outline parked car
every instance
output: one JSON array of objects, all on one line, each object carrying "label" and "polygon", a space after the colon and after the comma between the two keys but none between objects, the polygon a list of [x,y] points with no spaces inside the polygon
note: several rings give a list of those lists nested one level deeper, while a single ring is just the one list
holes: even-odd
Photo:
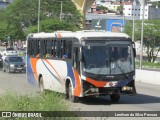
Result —
[{"label": "parked car", "polygon": [[23,58],[19,56],[6,56],[4,60],[3,61],[3,72],[9,72],[7,73],[14,72],[18,72],[16,71],[21,72],[26,72],[26,66],[25,62]]},{"label": "parked car", "polygon": [[1,50],[1,55],[4,56],[17,56],[18,54],[16,50],[13,49],[15,48],[5,48],[2,52]]}]

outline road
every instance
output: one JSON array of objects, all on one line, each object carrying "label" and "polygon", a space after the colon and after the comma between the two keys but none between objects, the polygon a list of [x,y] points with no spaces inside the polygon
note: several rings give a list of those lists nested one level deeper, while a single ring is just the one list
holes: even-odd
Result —
[{"label": "road", "polygon": [[[156,85],[146,84],[137,82],[136,85],[137,91],[137,95],[133,96],[125,96],[127,95],[121,96],[121,98],[118,104],[117,102],[116,104],[111,102],[109,96],[107,96],[99,98],[88,98],[84,100],[80,103],[71,103],[71,109],[77,111],[115,111],[160,111],[160,86]],[[160,119],[160,118],[157,117],[153,118],[146,117],[136,118],[138,117],[129,118],[125,117],[120,119],[129,120],[127,119],[132,120],[132,119],[139,120],[137,119],[144,120],[156,120]],[[109,117],[111,118],[107,118],[107,120],[117,120],[120,118],[114,117]]]},{"label": "road", "polygon": [[[87,98],[82,101],[79,103],[72,103],[67,101],[70,107],[70,110],[75,111],[160,111],[160,86],[153,85],[149,84],[139,83],[140,82],[136,83],[137,92],[138,94],[134,96],[122,96],[119,102],[120,103],[114,103],[110,102],[110,98],[107,96],[108,97],[94,98]],[[37,93],[38,89],[34,87],[27,83],[26,76],[26,74],[22,73],[4,73],[2,72],[2,68],[0,68],[0,94],[4,93],[7,91],[13,91],[18,94],[28,94]],[[120,118],[123,119],[125,120],[132,119],[130,120],[134,119],[139,120],[137,119],[146,120],[157,120],[160,118],[151,117],[153,118],[148,117],[148,118],[143,117],[141,118],[128,118],[124,117],[126,118]],[[109,117],[111,118],[107,118],[107,120],[118,120],[119,118],[115,117]],[[89,119],[98,119],[96,118],[82,118],[86,120]],[[100,118],[101,120],[103,119],[101,118]]]},{"label": "road", "polygon": [[19,95],[32,94],[36,93],[38,90],[39,89],[35,88],[31,85],[27,83],[26,74],[24,73],[10,73],[2,72],[2,68],[0,68],[0,94],[7,92],[13,92]]}]

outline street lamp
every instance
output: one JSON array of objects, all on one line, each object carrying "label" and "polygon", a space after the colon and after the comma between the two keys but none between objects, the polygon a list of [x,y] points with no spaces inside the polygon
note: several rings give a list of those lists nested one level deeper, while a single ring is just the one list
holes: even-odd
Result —
[{"label": "street lamp", "polygon": [[40,0],[39,0],[38,7],[38,34],[40,31]]},{"label": "street lamp", "polygon": [[144,31],[144,18],[145,4],[145,0],[143,0],[142,4],[143,3],[142,19],[142,23],[141,36],[141,47],[140,60],[140,69],[142,69],[142,64],[143,50],[143,45]]}]

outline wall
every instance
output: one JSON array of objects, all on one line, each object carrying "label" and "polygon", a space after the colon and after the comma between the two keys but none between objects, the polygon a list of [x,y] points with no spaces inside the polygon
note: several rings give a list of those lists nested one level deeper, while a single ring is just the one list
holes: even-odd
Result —
[{"label": "wall", "polygon": [[135,77],[136,81],[137,81],[145,83],[153,84],[158,85],[160,85],[160,71],[156,71],[142,70],[136,69],[136,79]]}]

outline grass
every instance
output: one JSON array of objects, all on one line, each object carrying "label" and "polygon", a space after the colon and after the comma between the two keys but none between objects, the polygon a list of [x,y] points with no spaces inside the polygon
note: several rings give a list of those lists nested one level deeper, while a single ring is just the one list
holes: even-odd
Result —
[{"label": "grass", "polygon": [[[63,96],[64,95],[58,94],[60,93],[50,92],[48,90],[45,94],[35,95],[36,96],[31,95],[27,95],[19,96],[13,93],[7,93],[0,96],[0,111],[68,111],[68,106]],[[60,113],[60,118],[57,117],[57,119],[62,119],[73,120],[77,118],[67,117],[62,117],[67,115],[65,114],[67,113],[62,113],[64,112]],[[23,118],[28,120],[30,118]],[[45,120],[48,118],[44,118]],[[16,119],[21,119],[19,118],[18,118]],[[48,119],[50,119],[49,117]],[[54,119],[56,119],[55,117]]]},{"label": "grass", "polygon": [[[156,63],[148,62],[142,62],[142,66],[145,68],[159,68],[160,70],[160,63]],[[140,62],[136,62],[136,66],[137,68],[140,67]]]}]

